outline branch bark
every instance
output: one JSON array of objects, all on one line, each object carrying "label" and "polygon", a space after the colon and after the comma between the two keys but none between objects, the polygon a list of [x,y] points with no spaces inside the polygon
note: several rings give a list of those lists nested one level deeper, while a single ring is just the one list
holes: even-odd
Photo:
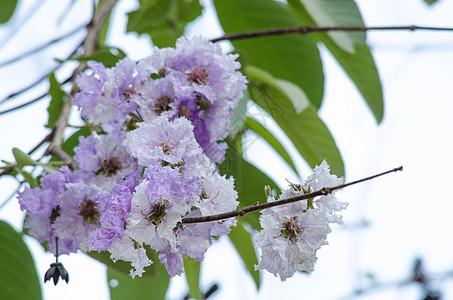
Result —
[{"label": "branch bark", "polygon": [[224,213],[214,215],[198,217],[184,218],[182,219],[182,223],[200,223],[205,222],[216,221],[238,216],[242,216],[247,213],[268,208],[295,202],[329,194],[336,190],[352,185],[353,185],[379,177],[393,172],[402,171],[404,167],[400,166],[400,167],[381,173],[352,182],[339,185],[332,187],[325,187],[317,191],[310,193],[294,197],[271,202],[264,203],[260,204],[256,203],[249,206],[232,211]]},{"label": "branch bark", "polygon": [[[74,95],[78,89],[76,84],[74,83],[72,88],[62,109],[60,116],[55,125],[55,133],[45,154],[52,154],[64,161],[68,162],[73,169],[76,169],[76,164],[72,157],[65,152],[62,148],[64,137],[63,138],[64,131],[67,126],[72,106],[72,100]],[[98,34],[101,28],[117,1],[118,0],[105,0],[95,13],[91,21],[87,26],[87,35],[83,43],[84,55],[91,55],[96,50]],[[85,70],[87,66],[86,62],[81,62],[77,68],[73,71],[72,80],[74,81],[79,74]]]},{"label": "branch bark", "polygon": [[211,42],[216,42],[224,40],[236,40],[250,38],[254,38],[277,35],[294,34],[305,34],[313,32],[342,31],[359,31],[382,30],[408,30],[412,31],[419,30],[451,31],[453,31],[453,28],[443,27],[434,27],[411,25],[405,26],[373,26],[369,27],[365,26],[301,26],[285,28],[271,29],[251,31],[239,33],[227,34],[218,38],[212,39]]}]

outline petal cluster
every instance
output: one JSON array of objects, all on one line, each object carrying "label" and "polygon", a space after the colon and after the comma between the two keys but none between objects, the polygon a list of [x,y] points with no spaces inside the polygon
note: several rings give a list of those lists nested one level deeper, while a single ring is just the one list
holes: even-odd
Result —
[{"label": "petal cluster", "polygon": [[80,108],[82,117],[100,130],[86,137],[81,137],[73,155],[79,170],[72,171],[65,167],[52,174],[43,174],[40,188],[27,188],[18,195],[21,208],[27,211],[25,228],[41,242],[47,242],[50,251],[57,255],[80,251],[109,251],[113,261],[122,260],[131,262],[131,276],[141,276],[147,266],[153,263],[146,250],[153,249],[172,276],[183,273],[183,255],[201,261],[212,242],[212,237],[228,233],[235,220],[213,222],[201,224],[182,224],[182,218],[221,213],[235,209],[238,204],[233,179],[219,175],[215,164],[224,161],[226,145],[222,140],[228,135],[229,119],[245,88],[246,78],[238,71],[240,64],[234,60],[238,57],[222,53],[221,48],[201,38],[189,40],[183,38],[178,40],[175,48],[155,49],[153,55],[138,62],[124,59],[111,69],[90,61],[90,72],[82,74],[76,79],[80,91],[74,96],[74,103]]},{"label": "petal cluster", "polygon": [[[341,215],[337,213],[346,208],[347,203],[339,202],[333,193],[325,196],[273,207],[263,210],[260,219],[262,229],[254,238],[256,244],[261,250],[261,262],[254,268],[258,270],[265,269],[284,280],[293,276],[296,271],[300,271],[308,273],[312,272],[316,259],[316,251],[322,246],[327,244],[327,235],[331,232],[330,223],[342,223]],[[323,187],[332,187],[343,183],[343,179],[330,174],[329,165],[324,161],[314,169],[314,174],[307,178],[303,185],[292,185],[287,189],[283,191],[278,200],[289,198],[319,190]],[[267,201],[278,201],[272,197],[269,197]]]}]

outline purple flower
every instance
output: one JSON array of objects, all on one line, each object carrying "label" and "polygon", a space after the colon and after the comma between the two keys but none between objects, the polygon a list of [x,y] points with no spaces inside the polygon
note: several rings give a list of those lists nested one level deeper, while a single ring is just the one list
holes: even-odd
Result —
[{"label": "purple flower", "polygon": [[57,236],[60,238],[73,240],[80,250],[85,251],[93,250],[93,247],[88,242],[88,238],[92,231],[100,227],[99,219],[100,217],[99,206],[103,201],[107,201],[108,193],[102,189],[93,185],[88,185],[81,182],[75,183],[67,183],[66,190],[59,198],[58,204],[60,208],[60,215],[51,226],[55,231]]},{"label": "purple flower", "polygon": [[121,144],[121,140],[117,140],[116,138],[109,135],[90,135],[88,138],[80,137],[79,145],[75,149],[75,153],[74,157],[79,166],[79,170],[89,178],[89,182],[110,191],[112,187],[119,183],[129,174],[136,171],[138,167],[136,160],[128,153],[125,147]]},{"label": "purple flower", "polygon": [[18,198],[21,209],[27,211],[24,227],[28,229],[29,234],[36,237],[41,243],[48,242],[49,251],[56,254],[56,237],[58,237],[59,249],[59,254],[66,254],[77,251],[78,245],[71,239],[60,238],[56,233],[52,226],[61,214],[61,207],[58,202],[61,196],[65,191],[66,184],[80,179],[78,175],[71,172],[68,167],[64,166],[61,170],[50,174],[44,174],[41,180],[42,189],[36,188],[32,189],[27,187],[23,192],[19,193]]},{"label": "purple flower", "polygon": [[137,159],[139,164],[143,166],[164,165],[168,165],[174,167],[180,167],[182,171],[189,170],[196,171],[195,168],[210,168],[210,162],[203,154],[201,149],[194,137],[192,124],[185,119],[180,118],[170,121],[165,116],[161,116],[149,122],[145,123],[139,123],[139,128],[128,133],[123,143],[131,155]]},{"label": "purple flower", "polygon": [[131,112],[135,112],[139,106],[133,101],[136,96],[136,88],[140,83],[142,79],[142,74],[137,67],[136,63],[128,59],[123,59],[113,68],[107,69],[100,64],[90,62],[89,65],[92,69],[92,73],[89,75],[82,73],[77,79],[77,83],[81,91],[75,95],[74,102],[82,111],[82,116],[91,122],[98,124],[102,124],[103,129],[110,133],[117,132],[123,127],[123,123],[127,121],[127,117]]},{"label": "purple flower", "polygon": [[131,205],[131,200],[137,184],[138,186],[139,172],[129,174],[125,181],[117,185],[113,188],[112,193],[105,197],[105,201],[100,202],[99,205],[100,219],[101,227],[93,231],[87,241],[98,251],[103,251],[108,249],[115,239],[123,239],[126,220],[129,216]]}]

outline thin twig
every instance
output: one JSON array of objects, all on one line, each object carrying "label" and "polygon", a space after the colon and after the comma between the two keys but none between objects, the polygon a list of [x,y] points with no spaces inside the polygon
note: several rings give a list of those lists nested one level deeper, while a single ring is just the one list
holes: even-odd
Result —
[{"label": "thin twig", "polygon": [[70,31],[60,36],[49,41],[44,44],[37,47],[33,49],[30,49],[25,52],[20,54],[15,57],[0,63],[0,68],[16,62],[44,49],[69,37],[79,32],[84,28],[86,27],[86,23],[81,26],[77,27]]},{"label": "thin twig", "polygon": [[[67,126],[70,113],[72,106],[72,99],[78,88],[76,84],[74,84],[63,107],[60,115],[55,124],[55,134],[45,154],[52,154],[64,161],[69,162],[71,167],[75,169],[76,164],[70,155],[69,155],[62,149],[63,139],[64,139],[63,135],[64,131]],[[87,27],[87,35],[83,43],[84,51],[84,55],[89,55],[94,53],[96,47],[98,35],[101,28],[117,1],[118,0],[105,0],[95,13],[91,21]],[[77,75],[81,73],[87,66],[85,62],[81,62],[78,67],[74,70],[72,78],[75,79]]]},{"label": "thin twig", "polygon": [[205,222],[216,221],[238,216],[242,216],[247,213],[268,208],[281,205],[287,204],[320,196],[329,194],[336,190],[352,185],[356,184],[373,179],[377,177],[385,175],[393,172],[402,171],[403,167],[402,166],[397,168],[365,178],[348,183],[343,184],[332,187],[325,187],[317,191],[310,193],[294,197],[276,201],[259,204],[258,203],[242,208],[232,211],[224,213],[213,215],[199,217],[183,218],[181,223],[198,223]]},{"label": "thin twig", "polygon": [[285,28],[258,30],[251,31],[239,33],[227,34],[221,37],[210,40],[213,42],[216,42],[224,40],[236,40],[249,38],[253,38],[277,35],[292,34],[305,34],[313,32],[342,31],[359,31],[382,30],[408,30],[412,31],[417,30],[424,30],[447,31],[453,31],[453,28],[447,27],[435,27],[423,26],[410,25],[406,26],[369,26],[371,27],[363,26],[301,26]]}]

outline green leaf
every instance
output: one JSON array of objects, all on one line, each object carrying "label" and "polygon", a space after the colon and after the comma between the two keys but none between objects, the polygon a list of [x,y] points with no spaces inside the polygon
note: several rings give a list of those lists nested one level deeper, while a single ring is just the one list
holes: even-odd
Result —
[{"label": "green leaf", "polygon": [[284,97],[288,100],[292,102],[296,113],[300,112],[307,108],[311,104],[305,93],[298,86],[294,84],[289,81],[279,79],[274,77],[269,73],[257,67],[249,65],[244,69],[247,75],[263,83],[268,89],[272,89],[274,93],[278,93],[280,97]]},{"label": "green leaf", "polygon": [[30,157],[30,156],[19,149],[15,147],[15,148],[12,149],[13,154],[16,160],[17,164],[22,166],[27,165],[35,165],[39,164]]},{"label": "green leaf", "polygon": [[184,258],[184,267],[186,279],[189,287],[189,292],[190,296],[198,300],[202,300],[202,294],[200,288],[199,282],[200,277],[201,261],[195,261],[191,258],[190,258],[186,256]]},{"label": "green leaf", "polygon": [[237,107],[233,110],[233,114],[230,119],[229,132],[229,136],[234,139],[239,135],[241,135],[245,129],[245,124],[247,109],[247,105],[249,98],[248,92],[246,90],[243,97],[240,100]]},{"label": "green leaf", "polygon": [[51,164],[45,163],[47,164],[40,164],[40,165],[46,173],[51,174],[58,170],[58,168]]},{"label": "green leaf", "polygon": [[438,2],[438,0],[423,0],[426,4],[430,6]]},{"label": "green leaf", "polygon": [[[354,83],[362,95],[378,123],[382,121],[384,110],[384,104],[381,84],[378,72],[374,61],[370,51],[366,44],[356,44],[354,53],[347,52],[340,48],[330,36],[324,33],[313,33],[313,36],[323,43],[336,59]],[[302,5],[301,0],[289,0],[288,2],[292,7],[294,12],[299,18],[302,24],[318,25],[309,14],[306,8]],[[349,17],[343,16],[344,20],[349,20],[348,24],[363,24],[362,19],[355,9],[348,12],[350,13]],[[342,12],[347,14],[347,11]],[[347,1],[353,2],[352,0]]]},{"label": "green leaf", "polygon": [[294,171],[298,175],[298,172],[290,156],[286,150],[277,138],[265,128],[262,124],[255,120],[251,118],[247,118],[246,122],[246,126],[264,139],[285,161]]},{"label": "green leaf", "polygon": [[[113,262],[110,257],[112,255],[107,251],[98,252],[96,251],[91,251],[86,253],[86,254],[102,263],[106,264],[109,269],[114,270],[121,273],[129,275],[131,269],[133,269],[130,262],[119,260],[117,262]],[[150,259],[154,261],[154,263],[144,268],[145,271],[142,276],[145,277],[150,277],[154,278],[156,276],[162,276],[166,275],[168,278],[168,274],[166,271],[164,266],[160,264],[157,256],[154,250],[149,249],[151,248],[146,247],[147,254]]]},{"label": "green leaf", "polygon": [[177,38],[183,35],[186,25],[201,15],[202,7],[197,0],[140,0],[140,7],[136,10],[128,13],[128,17],[127,32],[136,32],[139,34],[148,34],[152,39],[154,45],[160,47],[174,46]]},{"label": "green leaf", "polygon": [[127,274],[123,273],[111,268],[107,268],[107,274],[111,300],[121,300],[125,299],[132,300],[155,299],[165,299],[165,295],[169,284],[170,278],[163,267],[158,261],[153,263],[161,265],[157,268],[162,271],[152,277],[136,277],[133,279]]},{"label": "green leaf", "polygon": [[[116,263],[112,261],[110,257],[112,255],[107,251],[98,252],[96,251],[91,251],[86,253],[86,254],[95,259],[105,264],[106,264],[109,269],[110,270],[114,270],[121,273],[128,275],[133,267],[131,266],[130,262],[126,262],[119,259]],[[147,275],[146,271],[143,275]]]},{"label": "green leaf", "polygon": [[10,225],[3,221],[0,221],[0,299],[22,300],[23,299],[42,299],[40,283],[33,258],[27,246],[20,235]]},{"label": "green leaf", "polygon": [[[277,78],[291,82],[300,87],[315,106],[319,108],[322,101],[324,89],[324,77],[320,55],[315,41],[312,36],[293,34],[246,39],[231,42],[246,64],[254,65],[270,73]],[[214,2],[219,20],[226,33],[235,33],[253,30],[290,27],[299,25],[299,22],[285,4],[270,0],[215,0]]]},{"label": "green leaf", "polygon": [[[224,162],[219,167],[220,174],[225,174],[229,176],[233,176],[235,180],[235,187],[238,194],[238,200],[240,203],[240,207],[248,206],[257,202],[265,203],[266,199],[264,192],[264,186],[268,185],[273,189],[277,191],[279,190],[278,185],[270,178],[260,170],[242,158],[242,155],[237,146],[229,141],[229,146],[226,152],[226,157]],[[240,217],[242,221],[250,224],[253,228],[258,230],[260,229],[259,218],[259,213],[253,212]]]},{"label": "green leaf", "polygon": [[242,222],[238,222],[236,226],[232,228],[230,233],[228,236],[243,261],[246,268],[252,277],[255,282],[257,289],[259,289],[261,283],[260,278],[260,272],[254,270],[254,265],[258,264],[258,260],[253,242],[250,233],[243,227]]},{"label": "green leaf", "polygon": [[314,108],[310,106],[304,110],[298,113],[295,110],[293,103],[286,98],[281,96],[271,89],[266,89],[265,83],[261,82],[259,77],[254,78],[254,73],[247,73],[249,80],[249,89],[253,101],[270,114],[292,142],[301,155],[312,168],[319,164],[325,159],[331,167],[332,172],[338,176],[344,176],[344,166],[343,161],[334,140],[326,126],[319,118]]},{"label": "green leaf", "polygon": [[127,56],[126,55],[120,48],[103,46],[98,50],[94,53],[90,55],[73,58],[71,58],[71,59],[79,61],[94,61],[102,63],[104,66],[108,67],[112,67],[116,65],[118,61],[119,61]]},{"label": "green leaf", "polygon": [[72,135],[63,143],[62,148],[65,152],[71,156],[72,156],[76,153],[74,153],[74,149],[78,144],[79,146],[79,140],[80,136],[88,137],[91,133],[91,131],[87,128],[83,128],[77,131]]},{"label": "green leaf", "polygon": [[0,1],[0,24],[6,23],[11,18],[14,13],[18,1],[16,0],[4,0]]},{"label": "green leaf", "polygon": [[59,117],[62,109],[64,105],[64,100],[65,92],[61,88],[61,84],[57,81],[54,72],[49,75],[50,88],[49,86],[49,95],[52,97],[47,110],[48,112],[48,121],[45,127],[52,128]]},{"label": "green leaf", "polygon": [[15,170],[23,176],[24,178],[29,184],[31,188],[38,188],[40,187],[38,181],[29,173],[20,168],[16,167]]},{"label": "green leaf", "polygon": [[[318,26],[364,26],[359,9],[354,0],[295,0],[301,2]],[[342,50],[353,54],[355,50],[355,44],[359,44],[364,45],[366,42],[366,32],[331,31],[326,33]]]}]

